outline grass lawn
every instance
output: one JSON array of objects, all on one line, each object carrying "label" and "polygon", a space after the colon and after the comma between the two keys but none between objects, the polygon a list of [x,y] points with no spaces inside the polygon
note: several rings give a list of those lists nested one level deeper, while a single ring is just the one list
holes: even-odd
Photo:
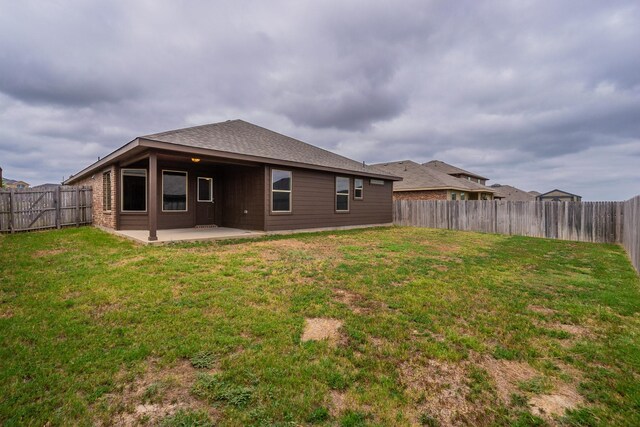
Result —
[{"label": "grass lawn", "polygon": [[[115,425],[158,424],[167,426],[212,425],[429,425],[640,425],[640,281],[619,246],[413,228],[388,228],[274,237],[257,240],[147,247],[138,246],[90,227],[0,236],[0,425]],[[306,325],[331,334],[329,339],[301,341]]]}]

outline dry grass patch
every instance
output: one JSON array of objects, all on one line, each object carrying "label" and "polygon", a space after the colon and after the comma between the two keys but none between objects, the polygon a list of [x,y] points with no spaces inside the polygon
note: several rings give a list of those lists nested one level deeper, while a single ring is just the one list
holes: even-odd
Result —
[{"label": "dry grass patch", "polygon": [[121,267],[130,265],[137,262],[143,261],[145,258],[145,256],[133,256],[135,257],[125,258],[113,263],[112,266],[115,267]]},{"label": "dry grass patch", "polygon": [[557,311],[553,309],[545,307],[538,305],[529,305],[527,306],[528,310],[533,311],[533,312],[545,315],[552,315],[557,313]]},{"label": "dry grass patch", "polygon": [[401,380],[415,404],[411,415],[415,424],[420,425],[421,418],[426,416],[436,419],[442,426],[461,425],[490,425],[492,420],[485,412],[481,403],[474,403],[469,398],[470,390],[466,363],[457,363],[441,361],[432,359],[424,362],[412,361],[403,363],[400,367]]},{"label": "dry grass patch", "polygon": [[517,361],[507,360],[498,360],[491,357],[485,357],[479,361],[479,365],[486,370],[493,379],[497,393],[504,403],[509,403],[512,395],[518,391],[518,384],[522,382],[530,380],[538,376],[539,372],[526,363]]},{"label": "dry grass patch", "polygon": [[[498,395],[505,404],[509,403],[513,395],[520,393],[522,384],[540,379],[540,373],[525,362],[505,360],[497,360],[486,356],[479,363],[492,377]],[[585,402],[574,385],[555,379],[550,381],[551,392],[540,394],[529,392],[528,402],[532,414],[542,417],[551,422],[554,416],[563,416],[566,410],[575,409]],[[561,364],[560,368],[574,378],[580,374],[574,369]]]},{"label": "dry grass patch", "polygon": [[40,250],[32,252],[32,257],[36,258],[40,258],[50,256],[52,256],[68,252],[67,249],[62,248],[58,248],[56,249]]},{"label": "dry grass patch", "polygon": [[305,320],[305,326],[303,334],[301,338],[301,342],[327,340],[331,346],[335,346],[341,342],[343,338],[339,330],[343,324],[341,320],[325,318],[309,318]]},{"label": "dry grass patch", "polygon": [[347,403],[346,394],[343,392],[332,390],[330,394],[329,412],[333,417],[337,417],[345,411],[348,407]]},{"label": "dry grass patch", "polygon": [[529,399],[529,404],[531,407],[531,412],[535,415],[543,417],[551,422],[553,416],[560,416],[564,415],[565,411],[575,409],[579,406],[584,403],[584,399],[577,391],[573,385],[565,383],[561,383],[555,386],[552,393],[534,396]]},{"label": "dry grass patch", "polygon": [[171,367],[163,367],[152,361],[142,377],[126,385],[118,392],[107,395],[105,399],[111,410],[110,418],[97,420],[97,425],[108,426],[119,426],[124,427],[142,425],[154,425],[164,418],[172,415],[181,410],[194,411],[198,410],[207,412],[212,419],[216,414],[213,408],[198,400],[190,393],[199,371],[193,367],[189,361],[183,360]]}]

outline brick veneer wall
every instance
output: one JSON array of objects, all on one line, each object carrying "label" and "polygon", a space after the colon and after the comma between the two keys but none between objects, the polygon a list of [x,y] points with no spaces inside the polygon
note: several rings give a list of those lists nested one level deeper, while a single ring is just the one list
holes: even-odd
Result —
[{"label": "brick veneer wall", "polygon": [[427,190],[423,191],[393,191],[393,200],[448,200],[448,194],[447,190]]},{"label": "brick veneer wall", "polygon": [[[118,201],[116,195],[116,190],[119,180],[118,181],[117,171],[115,166],[111,166],[98,172],[91,176],[77,183],[76,185],[92,187],[93,201],[93,224],[114,229],[116,228],[116,214],[118,206]],[[105,212],[103,205],[103,173],[111,171],[111,212]]]}]

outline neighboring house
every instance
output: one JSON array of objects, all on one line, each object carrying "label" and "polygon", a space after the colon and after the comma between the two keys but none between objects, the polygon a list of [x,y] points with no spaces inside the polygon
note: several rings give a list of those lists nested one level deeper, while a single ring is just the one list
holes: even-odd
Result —
[{"label": "neighboring house", "polygon": [[582,197],[559,189],[554,189],[554,190],[541,194],[536,197],[538,201],[556,201],[577,202],[581,202]]},{"label": "neighboring house", "polygon": [[376,164],[374,166],[392,175],[402,177],[402,181],[393,182],[393,200],[488,200],[493,199],[494,190],[478,183],[453,177],[447,174],[409,160]]},{"label": "neighboring house", "polygon": [[494,184],[489,186],[496,191],[495,195],[495,199],[499,199],[511,201],[535,201],[537,197],[530,193],[525,191],[509,185]]},{"label": "neighboring house", "polygon": [[219,123],[169,131],[137,138],[66,180],[64,184],[93,186],[93,224],[116,229],[149,230],[149,240],[157,240],[156,230],[216,225],[244,229],[270,231],[380,224],[392,223],[392,184],[400,178],[364,164],[241,120],[234,120]]},{"label": "neighboring house", "polygon": [[10,189],[25,189],[29,188],[29,183],[25,182],[26,181],[7,179],[8,178],[3,178],[3,188]]},{"label": "neighboring house", "polygon": [[62,185],[61,184],[49,183],[44,183],[46,184],[41,184],[36,186],[30,187],[34,189],[45,190],[54,190],[58,187]]},{"label": "neighboring house", "polygon": [[529,191],[528,193],[536,197],[540,195],[541,195],[541,193],[537,191]]},{"label": "neighboring house", "polygon": [[465,170],[449,164],[445,162],[437,160],[433,160],[423,164],[425,167],[462,179],[478,183],[486,186],[486,182],[490,179],[479,175]]}]

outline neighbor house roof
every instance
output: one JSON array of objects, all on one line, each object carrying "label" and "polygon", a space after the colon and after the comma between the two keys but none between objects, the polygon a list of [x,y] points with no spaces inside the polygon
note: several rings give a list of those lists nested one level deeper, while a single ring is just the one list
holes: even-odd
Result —
[{"label": "neighbor house roof", "polygon": [[404,160],[395,162],[383,163],[372,165],[377,168],[382,169],[391,174],[402,177],[403,181],[394,182],[394,191],[448,190],[454,190],[470,192],[481,192],[494,193],[493,189],[480,184],[460,179],[434,169],[426,167],[410,160]]},{"label": "neighbor house roof", "polygon": [[464,174],[473,177],[485,180],[489,180],[490,179],[469,171],[460,168],[439,160],[433,160],[422,164],[425,166],[450,175],[460,174]]},{"label": "neighbor house roof", "polygon": [[495,195],[504,199],[512,201],[535,201],[536,196],[530,193],[525,191],[509,185],[494,184],[490,186],[496,191]]},{"label": "neighbor house roof", "polygon": [[231,120],[223,122],[186,128],[141,136],[70,178],[64,183],[71,183],[97,169],[115,161],[128,151],[140,146],[171,150],[179,147],[192,149],[196,152],[215,156],[267,163],[334,171],[340,171],[367,176],[396,180],[401,179],[383,171],[287,136],[241,120]]},{"label": "neighbor house roof", "polygon": [[557,192],[562,193],[569,196],[581,197],[582,196],[578,195],[562,190],[558,189],[554,189],[554,190],[549,191],[538,195],[537,197],[543,197],[550,194],[551,193]]}]

